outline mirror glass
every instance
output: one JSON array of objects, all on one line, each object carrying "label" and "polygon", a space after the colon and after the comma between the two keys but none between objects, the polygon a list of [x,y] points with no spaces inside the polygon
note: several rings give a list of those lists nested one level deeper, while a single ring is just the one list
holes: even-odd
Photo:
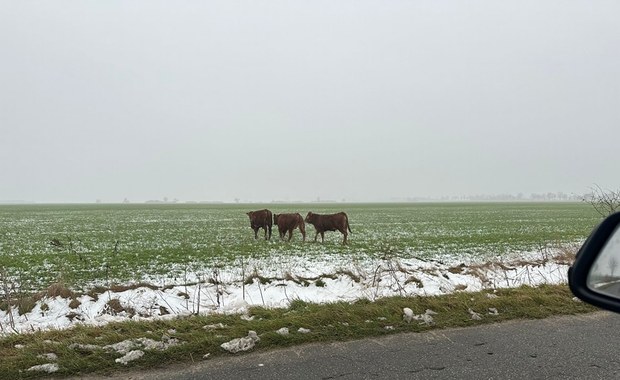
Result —
[{"label": "mirror glass", "polygon": [[587,280],[587,285],[590,290],[620,299],[620,225],[615,230],[606,243],[604,247],[590,269]]}]

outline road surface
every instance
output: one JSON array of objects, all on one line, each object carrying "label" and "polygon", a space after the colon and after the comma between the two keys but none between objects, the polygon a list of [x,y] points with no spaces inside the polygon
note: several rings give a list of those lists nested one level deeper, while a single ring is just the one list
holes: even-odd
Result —
[{"label": "road surface", "polygon": [[426,333],[409,333],[377,338],[327,344],[310,344],[290,348],[203,360],[195,364],[177,365],[154,371],[124,373],[109,377],[88,377],[88,379],[122,379],[145,380],[174,379],[182,380],[201,379],[235,380],[246,379],[463,379],[605,379],[620,378],[620,314],[597,312],[583,315],[554,317],[542,320],[516,321],[465,328],[438,330]]}]

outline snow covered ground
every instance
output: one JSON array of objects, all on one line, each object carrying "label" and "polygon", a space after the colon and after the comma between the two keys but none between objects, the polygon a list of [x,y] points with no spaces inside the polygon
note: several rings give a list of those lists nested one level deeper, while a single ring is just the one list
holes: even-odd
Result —
[{"label": "snow covered ground", "polygon": [[308,258],[280,256],[243,263],[243,267],[228,267],[188,274],[184,279],[158,278],[145,279],[151,286],[130,286],[125,289],[110,290],[94,295],[80,295],[73,298],[46,297],[38,301],[31,311],[20,315],[15,307],[9,312],[0,311],[0,334],[23,333],[41,330],[69,328],[77,324],[102,325],[113,321],[174,318],[181,315],[219,313],[246,313],[249,306],[286,307],[294,300],[322,303],[363,299],[374,299],[390,296],[430,296],[462,291],[470,292],[527,285],[566,283],[568,264],[560,252],[542,255],[536,252],[526,252],[489,263],[452,258],[447,261],[390,258],[374,259],[354,259],[344,256],[329,256]]}]

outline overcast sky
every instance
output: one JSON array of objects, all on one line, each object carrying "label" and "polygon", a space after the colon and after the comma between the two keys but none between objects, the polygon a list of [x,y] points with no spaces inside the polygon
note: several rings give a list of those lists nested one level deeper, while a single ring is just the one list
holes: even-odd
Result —
[{"label": "overcast sky", "polygon": [[153,199],[248,201],[333,199],[355,201],[479,194],[556,192],[583,193],[594,184],[613,189],[620,187],[620,1],[381,1],[150,1],[24,1],[0,0],[0,199],[46,202],[142,201]]}]

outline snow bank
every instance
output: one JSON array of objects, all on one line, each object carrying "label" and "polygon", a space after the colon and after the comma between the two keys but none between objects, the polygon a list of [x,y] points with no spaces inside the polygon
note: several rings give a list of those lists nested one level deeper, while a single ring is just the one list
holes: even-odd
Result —
[{"label": "snow bank", "polygon": [[[0,334],[21,333],[43,330],[69,328],[78,324],[101,325],[116,321],[165,319],[194,314],[228,313],[248,314],[248,307],[256,305],[271,308],[288,306],[295,300],[319,303],[365,299],[373,300],[394,295],[409,296],[432,296],[461,291],[475,291],[531,285],[566,283],[568,265],[561,260],[555,261],[548,257],[536,259],[532,253],[524,253],[521,257],[515,256],[514,261],[489,263],[465,262],[450,258],[451,262],[426,261],[419,259],[370,259],[354,261],[334,261],[333,257],[293,258],[250,261],[245,268],[224,268],[219,271],[217,281],[207,281],[197,285],[168,286],[174,281],[168,278],[151,279],[151,284],[163,284],[159,288],[141,287],[118,292],[108,291],[93,297],[84,294],[78,298],[79,306],[71,308],[71,299],[56,297],[41,299],[30,312],[20,315],[16,308],[0,312]],[[422,319],[404,312],[407,320]],[[109,307],[111,300],[121,307],[114,310]],[[205,326],[205,329],[215,329],[220,326]],[[260,276],[248,277],[251,272]]]}]

